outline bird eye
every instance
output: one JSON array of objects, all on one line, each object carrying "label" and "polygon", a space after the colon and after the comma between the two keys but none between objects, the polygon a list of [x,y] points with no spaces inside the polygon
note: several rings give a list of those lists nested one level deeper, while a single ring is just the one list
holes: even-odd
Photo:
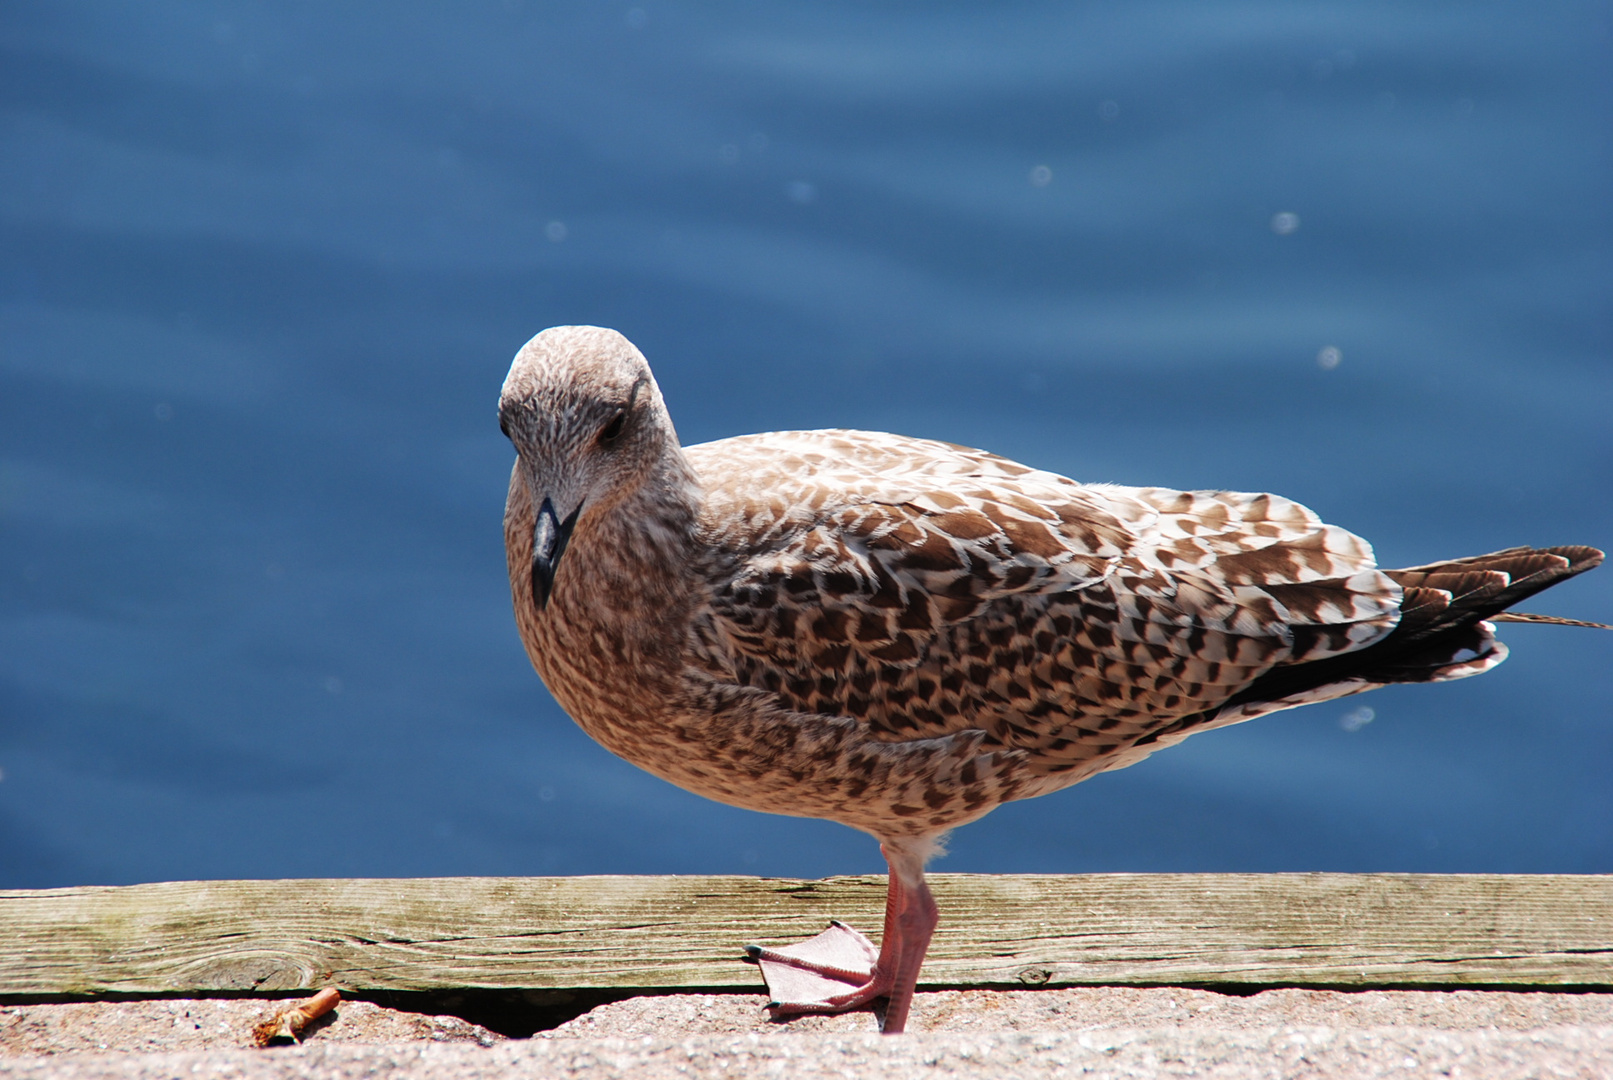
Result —
[{"label": "bird eye", "polygon": [[600,432],[597,441],[602,445],[608,445],[614,442],[622,433],[626,425],[627,414],[625,410],[619,410]]}]

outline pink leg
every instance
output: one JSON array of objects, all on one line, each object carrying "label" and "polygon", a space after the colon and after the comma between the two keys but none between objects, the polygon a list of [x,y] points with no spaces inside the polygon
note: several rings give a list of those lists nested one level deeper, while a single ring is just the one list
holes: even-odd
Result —
[{"label": "pink leg", "polygon": [[[882,1032],[899,1034],[904,1030],[914,995],[918,976],[939,918],[938,910],[923,874],[923,858],[908,852],[895,852],[887,848],[886,853],[893,880],[901,881],[901,891],[895,923],[898,946],[893,957],[894,971],[891,977],[888,1002]],[[892,937],[888,912],[886,937]]]},{"label": "pink leg", "polygon": [[889,998],[882,1030],[890,1035],[904,1030],[916,986],[917,977],[938,919],[938,911],[923,876],[923,855],[906,844],[892,841],[881,846],[890,868],[884,935],[876,958],[866,937],[838,922],[816,937],[797,945],[777,949],[749,946],[747,952],[758,961],[775,1000],[769,1004],[776,1017],[813,1013],[834,1013],[860,1007],[879,997]]}]

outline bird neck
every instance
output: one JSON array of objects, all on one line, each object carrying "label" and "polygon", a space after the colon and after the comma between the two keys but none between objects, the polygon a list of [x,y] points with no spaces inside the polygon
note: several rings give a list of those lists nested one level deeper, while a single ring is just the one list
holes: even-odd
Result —
[{"label": "bird neck", "polygon": [[700,483],[680,451],[674,452],[639,485],[615,503],[582,513],[557,575],[554,594],[538,621],[545,644],[535,660],[544,679],[573,715],[620,709],[619,696],[632,688],[608,683],[628,671],[641,685],[669,685],[678,675],[692,592],[687,583],[695,557],[696,530],[701,494]]}]

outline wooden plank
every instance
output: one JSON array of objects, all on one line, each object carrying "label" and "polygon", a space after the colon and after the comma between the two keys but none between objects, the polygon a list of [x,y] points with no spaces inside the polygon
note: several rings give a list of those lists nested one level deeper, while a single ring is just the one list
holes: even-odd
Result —
[{"label": "wooden plank", "polygon": [[[580,877],[369,880],[218,881],[0,892],[0,994],[215,993],[296,989],[329,984],[355,990],[761,988],[756,970],[739,959],[744,942],[782,943],[812,935],[836,916],[877,934],[885,889],[883,877],[846,877],[815,881],[719,877]],[[1546,986],[1613,987],[1613,876],[1409,875],[1143,875],[1015,876],[936,874],[931,877],[943,917],[921,980],[927,986],[1135,984]]]}]

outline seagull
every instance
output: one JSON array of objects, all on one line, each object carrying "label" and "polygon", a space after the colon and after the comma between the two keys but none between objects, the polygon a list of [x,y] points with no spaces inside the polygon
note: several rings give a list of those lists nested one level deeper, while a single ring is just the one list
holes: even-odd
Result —
[{"label": "seagull", "polygon": [[1603,552],[1587,546],[1523,547],[1403,569],[1380,569],[1367,542],[1280,495],[1085,484],[975,449],[899,435],[848,430],[772,432],[682,447],[646,358],[612,329],[574,325],[543,330],[517,353],[501,392],[499,424],[517,451],[503,523],[516,624],[532,664],[559,704],[597,742],[624,759],[691,792],[750,810],[835,820],[876,837],[890,869],[881,944],[839,922],[803,944],[749,948],[770,988],[774,1018],[854,1009],[885,997],[884,1032],[902,1032],[938,913],[923,873],[942,836],[1007,801],[1039,796],[1137,761],[1192,734],[1394,683],[1438,682],[1480,674],[1508,655],[1494,631],[1499,620],[1601,625],[1506,612],[1512,604],[1602,562]]}]

